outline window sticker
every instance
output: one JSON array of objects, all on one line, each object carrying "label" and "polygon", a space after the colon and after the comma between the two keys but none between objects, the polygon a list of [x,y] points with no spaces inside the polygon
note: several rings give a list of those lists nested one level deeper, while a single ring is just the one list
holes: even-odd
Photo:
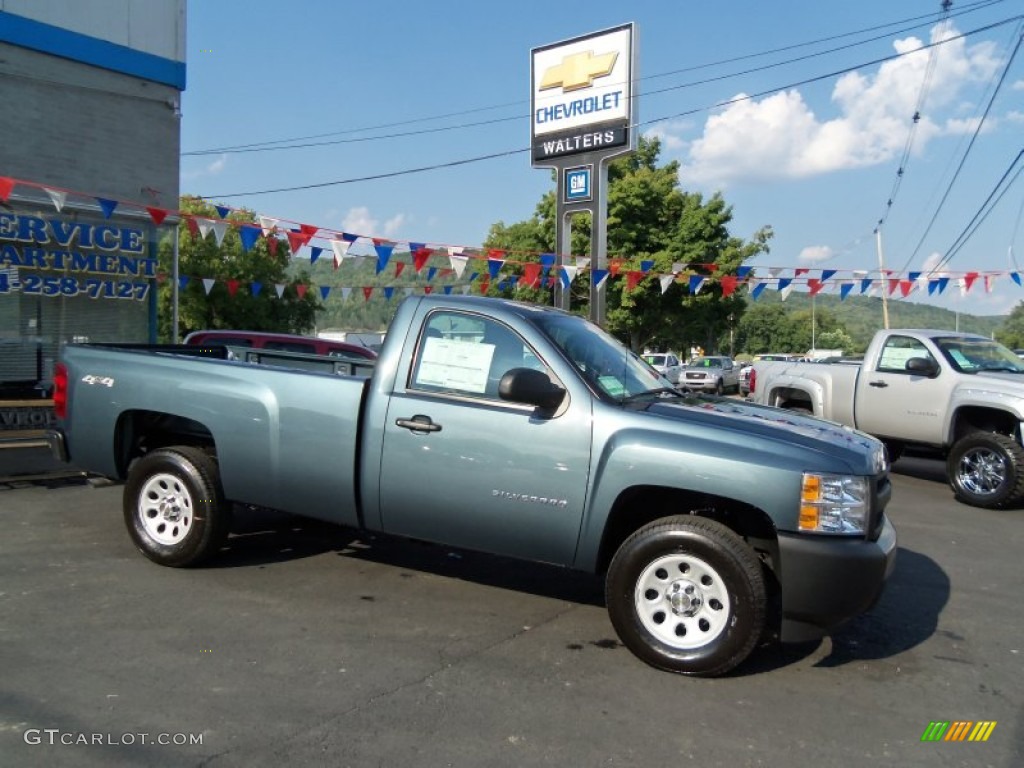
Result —
[{"label": "window sticker", "polygon": [[415,382],[418,385],[479,394],[483,394],[486,390],[488,374],[495,349],[495,345],[479,342],[427,337]]}]

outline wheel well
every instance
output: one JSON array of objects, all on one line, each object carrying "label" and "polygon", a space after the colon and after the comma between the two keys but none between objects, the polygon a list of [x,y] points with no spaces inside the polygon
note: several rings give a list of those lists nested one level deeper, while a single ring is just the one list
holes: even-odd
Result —
[{"label": "wheel well", "polygon": [[807,393],[797,389],[789,388],[780,388],[772,390],[769,402],[774,406],[782,408],[803,407],[810,408],[813,412],[813,405],[810,397]]},{"label": "wheel well", "polygon": [[188,418],[168,413],[140,410],[129,410],[120,415],[115,430],[115,453],[119,477],[124,478],[130,465],[135,459],[156,449],[176,445],[186,445],[200,448],[212,455],[216,455],[216,445],[211,432],[201,423]]},{"label": "wheel well", "polygon": [[954,443],[966,435],[977,431],[1000,433],[1014,438],[1018,438],[1019,423],[1014,415],[1008,412],[990,408],[971,406],[966,406],[958,410],[954,418],[952,441]]}]

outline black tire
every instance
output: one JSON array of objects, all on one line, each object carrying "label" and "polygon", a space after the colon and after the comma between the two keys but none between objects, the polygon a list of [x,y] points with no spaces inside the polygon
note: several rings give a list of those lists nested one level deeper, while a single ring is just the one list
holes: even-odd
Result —
[{"label": "black tire", "polygon": [[231,506],[224,501],[215,460],[199,449],[186,445],[155,450],[138,460],[129,471],[123,497],[123,508],[126,527],[137,548],[149,559],[162,565],[180,567],[196,565],[216,553],[226,540],[231,524]]},{"label": "black tire", "polygon": [[762,634],[766,618],[767,595],[761,565],[754,551],[737,535],[719,522],[699,517],[683,516],[660,519],[638,530],[623,542],[610,564],[606,580],[606,602],[610,619],[620,639],[637,657],[656,668],[686,675],[710,677],[721,675],[736,667],[749,656]]},{"label": "black tire", "polygon": [[888,440],[882,441],[885,445],[890,464],[894,463],[900,459],[904,452],[905,446],[903,442]]},{"label": "black tire", "polygon": [[723,396],[725,391],[723,382],[720,378],[716,385],[715,390],[715,394],[719,396]]},{"label": "black tire", "polygon": [[973,432],[960,439],[952,448],[947,459],[947,477],[957,499],[969,505],[984,508],[1000,508],[1018,504],[1024,496],[1024,449],[1011,436],[990,432]]}]

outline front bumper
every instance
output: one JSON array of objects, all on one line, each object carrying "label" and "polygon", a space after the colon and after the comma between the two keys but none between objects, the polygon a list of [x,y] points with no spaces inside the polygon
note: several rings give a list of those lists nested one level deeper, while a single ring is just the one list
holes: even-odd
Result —
[{"label": "front bumper", "polygon": [[883,518],[881,531],[876,541],[835,537],[780,533],[778,539],[780,555],[780,580],[782,587],[782,621],[780,639],[784,642],[801,642],[819,638],[848,620],[870,609],[880,596],[885,583],[894,568],[897,546],[896,531],[887,518]]}]

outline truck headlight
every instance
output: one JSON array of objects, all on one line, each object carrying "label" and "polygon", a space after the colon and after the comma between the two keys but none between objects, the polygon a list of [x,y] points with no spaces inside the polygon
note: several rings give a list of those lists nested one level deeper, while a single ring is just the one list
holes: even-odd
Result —
[{"label": "truck headlight", "polygon": [[870,501],[868,479],[863,477],[809,473],[803,473],[801,502],[798,527],[801,532],[840,534],[865,534]]}]

